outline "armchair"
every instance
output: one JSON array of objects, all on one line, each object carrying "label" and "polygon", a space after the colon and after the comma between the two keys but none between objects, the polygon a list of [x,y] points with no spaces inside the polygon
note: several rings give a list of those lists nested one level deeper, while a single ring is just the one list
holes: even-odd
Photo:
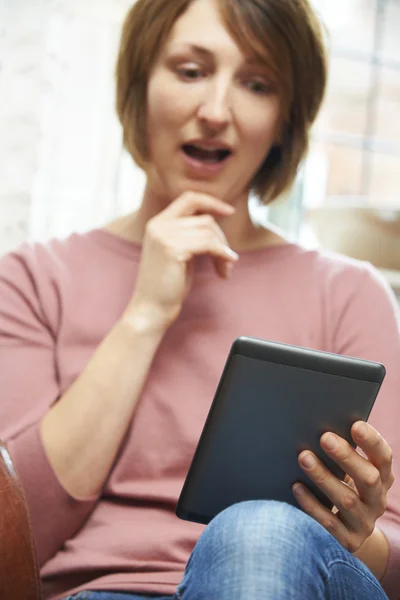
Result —
[{"label": "armchair", "polygon": [[8,452],[4,445],[0,440],[0,596],[1,600],[42,600],[39,570],[36,557],[34,542],[30,526],[28,512],[23,489]]}]

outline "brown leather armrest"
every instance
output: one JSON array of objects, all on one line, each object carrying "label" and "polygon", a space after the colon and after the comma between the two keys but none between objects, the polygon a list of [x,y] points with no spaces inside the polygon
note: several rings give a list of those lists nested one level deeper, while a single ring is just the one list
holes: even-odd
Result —
[{"label": "brown leather armrest", "polygon": [[10,456],[1,440],[0,442],[0,596],[1,600],[42,600],[39,574],[34,543],[29,522],[28,512],[22,487],[14,468]]}]

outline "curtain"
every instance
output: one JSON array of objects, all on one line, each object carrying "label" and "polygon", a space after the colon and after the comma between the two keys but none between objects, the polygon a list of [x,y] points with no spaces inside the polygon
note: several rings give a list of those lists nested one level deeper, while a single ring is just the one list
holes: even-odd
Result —
[{"label": "curtain", "polygon": [[144,188],[144,175],[122,149],[121,129],[115,114],[115,95],[114,70],[123,18],[133,0],[7,0],[0,0],[0,132],[0,255],[28,239],[43,241],[51,237],[68,235],[72,231],[83,231],[102,224],[121,214],[131,211],[138,205]]}]

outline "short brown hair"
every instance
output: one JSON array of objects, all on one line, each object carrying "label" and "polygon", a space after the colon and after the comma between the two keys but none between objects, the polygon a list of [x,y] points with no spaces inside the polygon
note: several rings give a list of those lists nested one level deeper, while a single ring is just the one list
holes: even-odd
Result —
[{"label": "short brown hair", "polygon": [[[324,28],[307,0],[217,0],[224,24],[243,52],[254,56],[267,63],[275,76],[280,90],[284,123],[280,145],[274,145],[250,185],[250,190],[264,202],[272,201],[293,184],[300,163],[308,149],[310,128],[317,115],[324,96],[327,77],[327,60],[324,39]],[[116,68],[117,90],[117,112],[123,128],[124,145],[140,168],[145,168],[148,163],[146,125],[147,83],[152,69],[175,23],[194,0],[137,0],[127,15],[123,28],[120,50]]]}]

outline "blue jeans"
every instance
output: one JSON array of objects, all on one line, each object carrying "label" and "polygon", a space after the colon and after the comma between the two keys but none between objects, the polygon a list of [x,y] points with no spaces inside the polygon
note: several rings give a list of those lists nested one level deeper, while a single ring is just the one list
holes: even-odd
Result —
[{"label": "blue jeans", "polygon": [[[220,513],[206,528],[195,547],[188,562],[183,579],[174,596],[152,596],[160,600],[364,600],[387,600],[387,596],[374,576],[362,563],[346,550],[318,523],[301,511],[289,505],[273,501],[252,501],[237,504]],[[97,592],[82,592],[72,598],[79,600],[149,600],[149,596],[127,593]]]}]

